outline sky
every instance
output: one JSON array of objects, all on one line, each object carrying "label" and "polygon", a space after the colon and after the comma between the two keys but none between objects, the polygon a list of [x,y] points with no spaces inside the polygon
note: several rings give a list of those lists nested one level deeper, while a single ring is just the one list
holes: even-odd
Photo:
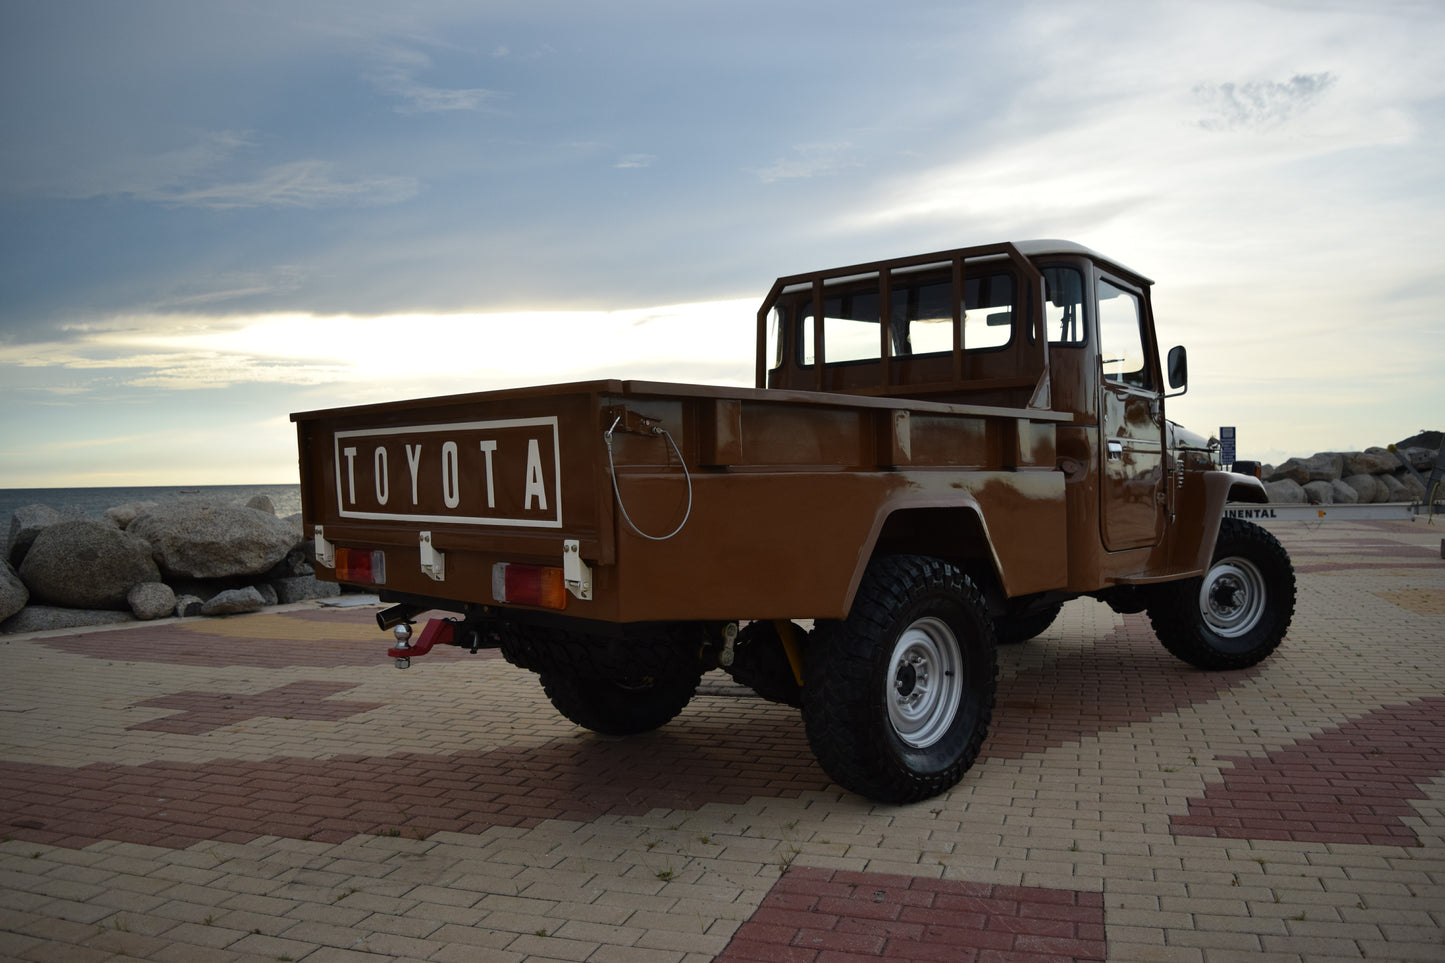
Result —
[{"label": "sky", "polygon": [[778,275],[1000,240],[1061,237],[1094,247],[1151,278],[1160,342],[1190,349],[1190,392],[1167,403],[1171,418],[1205,434],[1236,425],[1240,458],[1267,460],[1387,444],[1445,422],[1445,3],[1429,0],[862,2],[447,0],[0,0],[0,488],[287,483],[297,479],[293,411],[604,376],[751,386],[756,307]]}]

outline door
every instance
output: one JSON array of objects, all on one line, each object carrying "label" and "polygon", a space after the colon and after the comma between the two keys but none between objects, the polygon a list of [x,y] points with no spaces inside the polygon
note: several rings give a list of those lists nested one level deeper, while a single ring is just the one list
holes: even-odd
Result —
[{"label": "door", "polygon": [[1156,545],[1162,538],[1165,507],[1164,439],[1161,389],[1141,293],[1124,282],[1100,276],[1096,282],[1101,372],[1100,420],[1102,447],[1101,523],[1104,546],[1109,552]]}]

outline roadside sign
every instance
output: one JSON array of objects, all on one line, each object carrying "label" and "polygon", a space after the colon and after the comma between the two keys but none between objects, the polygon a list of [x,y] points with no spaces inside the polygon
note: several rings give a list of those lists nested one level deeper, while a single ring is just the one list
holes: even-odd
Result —
[{"label": "roadside sign", "polygon": [[1221,458],[1223,465],[1232,465],[1236,459],[1236,426],[1225,426],[1220,428],[1220,439],[1222,448]]}]

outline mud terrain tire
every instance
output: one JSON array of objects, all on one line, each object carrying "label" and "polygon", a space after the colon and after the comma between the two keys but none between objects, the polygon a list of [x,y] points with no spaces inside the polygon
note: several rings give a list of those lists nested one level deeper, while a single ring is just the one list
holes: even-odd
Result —
[{"label": "mud terrain tire", "polygon": [[[801,692],[776,627],[771,620],[752,621],[741,629],[736,642],[735,661],[728,669],[734,680],[753,689],[760,696],[770,701],[798,708],[802,705]],[[806,639],[807,633],[795,624],[794,629],[800,638]]]},{"label": "mud terrain tire", "polygon": [[1239,519],[1224,518],[1221,525],[1211,566],[1204,576],[1157,587],[1147,610],[1156,635],[1170,653],[1197,667],[1210,670],[1239,669],[1259,664],[1277,648],[1291,624],[1296,597],[1295,575],[1287,553],[1273,535],[1258,525]]},{"label": "mud terrain tire", "polygon": [[1007,614],[994,619],[993,626],[997,645],[1009,645],[1018,644],[1031,640],[1046,631],[1053,623],[1061,611],[1062,602],[1021,615]]},{"label": "mud terrain tire", "polygon": [[701,677],[698,672],[628,681],[622,681],[567,672],[549,671],[539,673],[543,689],[555,708],[565,717],[580,726],[596,732],[611,735],[632,735],[654,730],[671,721],[687,706],[695,693]]},{"label": "mud terrain tire", "polygon": [[932,797],[954,786],[977,758],[990,723],[996,688],[996,660],[992,627],[979,589],[959,569],[941,560],[917,556],[892,556],[875,559],[868,567],[846,620],[817,623],[807,651],[802,709],[807,737],[822,768],[838,785],[879,802],[904,803]]}]

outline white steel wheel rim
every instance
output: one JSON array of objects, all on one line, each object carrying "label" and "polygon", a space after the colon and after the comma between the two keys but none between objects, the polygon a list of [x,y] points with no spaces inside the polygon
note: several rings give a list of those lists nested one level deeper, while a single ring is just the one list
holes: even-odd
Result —
[{"label": "white steel wheel rim", "polygon": [[921,749],[932,745],[942,738],[952,725],[962,699],[963,688],[961,647],[952,629],[940,618],[926,617],[913,622],[899,635],[890,656],[885,698],[890,722],[895,733],[908,746]]},{"label": "white steel wheel rim", "polygon": [[1217,562],[1206,575],[1200,589],[1199,602],[1201,613],[1208,627],[1219,636],[1229,638],[1239,637],[1253,630],[1259,623],[1265,611],[1266,591],[1263,575],[1257,566],[1244,558],[1232,557]]}]

